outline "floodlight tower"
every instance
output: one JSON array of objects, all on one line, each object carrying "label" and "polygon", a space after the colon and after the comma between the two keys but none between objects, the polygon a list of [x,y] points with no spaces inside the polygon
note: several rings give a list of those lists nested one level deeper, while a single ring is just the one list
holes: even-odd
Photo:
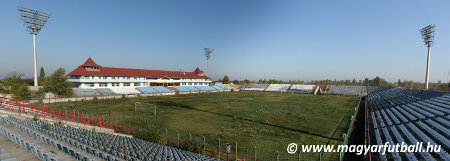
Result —
[{"label": "floodlight tower", "polygon": [[34,65],[34,86],[38,86],[37,73],[37,69],[36,65],[37,63],[36,52],[36,48],[35,37],[47,22],[51,15],[41,12],[22,7],[19,7],[18,10],[20,12],[21,18],[24,22],[27,29],[33,36],[33,45]]},{"label": "floodlight tower", "polygon": [[434,29],[435,25],[429,25],[421,29],[420,30],[421,34],[425,44],[426,45],[428,49],[427,64],[426,73],[425,84],[425,88],[428,89],[429,80],[429,76],[430,60],[430,49],[433,44],[434,36]]},{"label": "floodlight tower", "polygon": [[207,62],[206,74],[208,74],[208,66],[209,60],[211,56],[213,53],[214,49],[208,48],[204,48],[204,50]]}]

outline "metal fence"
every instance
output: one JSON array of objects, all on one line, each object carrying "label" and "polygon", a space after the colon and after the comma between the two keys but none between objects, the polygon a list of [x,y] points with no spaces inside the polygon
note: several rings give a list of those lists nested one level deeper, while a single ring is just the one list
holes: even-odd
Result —
[{"label": "metal fence", "polygon": [[[352,118],[348,129],[346,134],[345,135],[343,145],[347,145],[350,138],[351,138],[351,134],[352,128],[356,119],[356,116],[359,110],[360,105],[362,98],[362,96],[360,96],[359,101],[352,116]],[[342,160],[344,156],[345,153],[344,152],[341,156],[340,154],[340,159],[338,160]]]}]

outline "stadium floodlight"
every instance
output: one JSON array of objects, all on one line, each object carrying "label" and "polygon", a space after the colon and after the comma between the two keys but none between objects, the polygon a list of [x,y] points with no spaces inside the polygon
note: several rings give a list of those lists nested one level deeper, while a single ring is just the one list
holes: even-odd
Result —
[{"label": "stadium floodlight", "polygon": [[429,25],[421,29],[420,30],[421,34],[425,44],[427,46],[428,50],[427,63],[426,70],[425,87],[427,90],[428,88],[429,81],[429,77],[430,59],[430,49],[433,44],[434,36],[434,29],[435,25]]},{"label": "stadium floodlight", "polygon": [[208,48],[204,48],[204,50],[207,62],[206,75],[208,72],[208,67],[209,59],[210,59],[212,54],[213,54],[214,49]]},{"label": "stadium floodlight", "polygon": [[22,7],[19,7],[18,10],[20,12],[21,18],[24,22],[27,29],[33,36],[33,45],[34,65],[34,86],[38,86],[37,74],[37,70],[36,63],[37,63],[36,56],[36,50],[35,35],[37,35],[42,28],[47,22],[51,15],[41,12]]}]

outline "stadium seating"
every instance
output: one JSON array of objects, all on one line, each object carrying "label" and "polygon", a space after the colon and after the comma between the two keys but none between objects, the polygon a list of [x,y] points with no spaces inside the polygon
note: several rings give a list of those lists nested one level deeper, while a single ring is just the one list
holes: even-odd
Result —
[{"label": "stadium seating", "polygon": [[152,87],[153,89],[159,92],[171,92],[171,90],[167,89],[169,88],[163,87]]},{"label": "stadium seating", "polygon": [[213,85],[210,87],[217,89],[217,90],[221,90],[225,89],[225,87],[221,85]]},{"label": "stadium seating", "polygon": [[74,92],[76,96],[81,97],[83,97],[88,96],[86,97],[93,96],[100,96],[101,94],[96,91],[97,90],[86,88],[73,88],[73,92]]},{"label": "stadium seating", "polygon": [[313,93],[314,91],[315,85],[311,85],[299,84],[293,84],[289,90],[289,92],[305,93]]},{"label": "stadium seating", "polygon": [[104,95],[115,95],[116,93],[109,88],[97,88],[96,90],[100,92]]},{"label": "stadium seating", "polygon": [[270,85],[268,84],[261,84],[251,83],[253,84],[248,84],[246,88],[243,90],[250,91],[263,91]]},{"label": "stadium seating", "polygon": [[270,84],[266,89],[265,91],[280,92],[287,92],[287,91],[291,85],[292,84]]},{"label": "stadium seating", "polygon": [[183,86],[175,86],[174,88],[179,91],[183,92],[188,91],[192,91],[190,89],[186,88]]},{"label": "stadium seating", "polygon": [[360,96],[365,94],[365,92],[366,86],[341,86],[331,85],[329,91],[328,89],[328,94],[343,95],[351,95]]},{"label": "stadium seating", "polygon": [[[46,122],[36,121],[29,119],[23,120],[10,116],[8,119],[0,118],[1,121],[6,122],[10,122],[23,131],[28,131],[31,135],[35,135],[35,130],[45,134],[46,139],[42,139],[45,141],[50,140],[54,141],[50,145],[58,145],[57,141],[61,141],[78,148],[78,149],[98,157],[105,160],[206,160],[217,160],[214,158],[199,154],[186,151],[173,147],[166,146],[130,137],[126,137],[118,135],[99,133],[94,131],[70,127],[71,126],[62,126],[58,124],[50,124]],[[46,125],[50,127],[49,130],[41,129],[42,125]],[[58,146],[56,146],[64,151],[70,151]],[[70,149],[76,154],[80,154],[73,149]],[[24,129],[22,125],[28,126]],[[47,139],[50,137],[55,139]],[[72,155],[76,157],[80,155]]]},{"label": "stadium seating", "polygon": [[[445,101],[450,95],[440,91],[436,91],[416,89],[408,89],[396,87],[369,87],[367,99],[372,116],[373,131],[376,139],[376,143],[381,145],[387,142],[392,145],[403,142],[410,145],[414,145],[418,142],[423,142],[425,149],[428,142],[432,145],[442,145],[441,152],[426,152],[410,153],[406,152],[401,155],[399,153],[391,152],[387,154],[383,160],[391,156],[395,160],[450,160],[450,155],[446,152],[450,147],[449,135],[450,119],[450,103]],[[382,133],[378,133],[381,129]]]},{"label": "stadium seating", "polygon": [[110,88],[114,93],[121,94],[140,94],[141,92],[137,90],[135,89],[137,88],[125,87],[123,88]]},{"label": "stadium seating", "polygon": [[144,93],[154,93],[159,92],[157,90],[151,87],[136,87],[137,89]]},{"label": "stadium seating", "polygon": [[212,85],[214,86],[175,86],[174,88],[179,91],[181,92],[198,91],[209,91],[222,89],[225,87],[217,85]]},{"label": "stadium seating", "polygon": [[[49,150],[36,144],[34,141],[29,140],[17,133],[13,131],[2,125],[0,125],[0,133],[4,135],[17,144],[35,155],[39,158],[45,161],[49,160],[48,161],[52,160],[56,161],[63,160],[58,156],[54,154]],[[0,121],[1,121],[9,125],[22,131],[22,132],[30,134],[31,137],[33,131],[32,131],[6,119],[2,117],[0,117]],[[50,145],[54,145],[58,144],[54,142],[54,140],[49,139],[46,137],[41,137],[40,135],[36,135],[36,133],[35,133],[34,137],[38,140],[42,141]],[[91,160],[93,159],[85,158],[85,160]],[[3,158],[2,156],[2,160],[8,160]],[[13,160],[16,158],[9,158]],[[82,157],[80,160],[83,159]]]},{"label": "stadium seating", "polygon": [[180,86],[182,87],[186,90],[184,91],[197,91],[200,89],[193,87],[195,86]]},{"label": "stadium seating", "polygon": [[[228,84],[223,84],[220,86],[223,86],[223,89],[227,91],[229,91],[233,90],[238,91],[244,88],[246,86],[242,85]],[[242,88],[240,87],[245,86]]]},{"label": "stadium seating", "polygon": [[210,86],[193,86],[196,88],[200,90],[205,91],[216,90],[216,89]]}]

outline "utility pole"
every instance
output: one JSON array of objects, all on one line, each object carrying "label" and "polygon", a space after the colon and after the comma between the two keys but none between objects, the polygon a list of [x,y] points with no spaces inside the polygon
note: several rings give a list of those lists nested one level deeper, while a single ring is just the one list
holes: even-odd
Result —
[{"label": "utility pole", "polygon": [[204,50],[207,62],[207,66],[205,75],[209,74],[208,73],[209,60],[211,56],[213,53],[214,49],[208,48],[204,48]]}]

